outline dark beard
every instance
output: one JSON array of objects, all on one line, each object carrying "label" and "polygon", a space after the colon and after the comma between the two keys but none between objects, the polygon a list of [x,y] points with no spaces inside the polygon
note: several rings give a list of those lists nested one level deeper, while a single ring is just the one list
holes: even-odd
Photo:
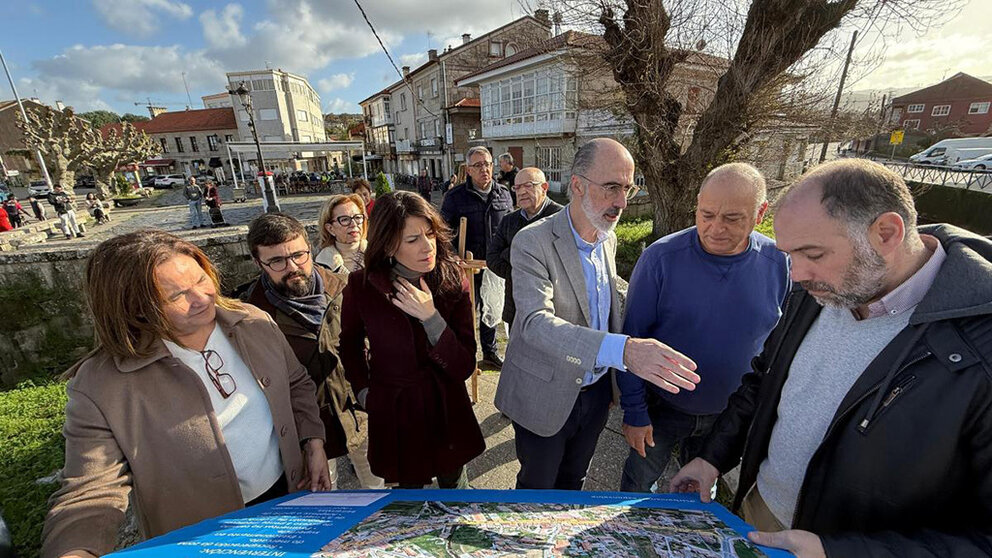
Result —
[{"label": "dark beard", "polygon": [[[313,290],[314,281],[312,275],[307,275],[302,270],[298,270],[286,276],[279,281],[274,283],[276,291],[287,297],[300,297],[309,296]],[[303,282],[295,282],[290,285],[289,281],[297,277],[302,278]]]},{"label": "dark beard", "polygon": [[879,298],[880,293],[884,290],[884,279],[886,270],[885,261],[866,243],[862,245],[856,245],[852,263],[845,275],[840,289],[835,289],[826,283],[805,281],[800,283],[807,290],[825,291],[829,294],[814,297],[820,304],[852,309]]}]

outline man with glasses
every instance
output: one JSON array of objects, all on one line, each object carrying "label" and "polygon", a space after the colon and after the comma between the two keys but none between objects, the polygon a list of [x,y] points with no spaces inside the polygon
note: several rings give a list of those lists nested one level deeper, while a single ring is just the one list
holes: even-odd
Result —
[{"label": "man with glasses", "polygon": [[[473,253],[473,257],[481,259],[487,256],[489,244],[502,218],[513,210],[513,204],[509,190],[493,181],[493,159],[488,149],[477,145],[466,152],[467,180],[449,191],[442,202],[441,215],[454,233],[458,235],[460,218],[467,217],[465,249]],[[503,363],[496,350],[496,329],[483,323],[481,310],[479,316],[479,335],[483,353],[483,362],[497,368],[501,367]],[[477,307],[481,307],[482,299],[479,295],[483,274],[476,274],[474,283]],[[458,245],[458,238],[453,241]]]},{"label": "man with glasses", "polygon": [[547,196],[549,187],[544,174],[539,168],[528,167],[516,172],[512,190],[516,193],[519,210],[509,214],[500,221],[499,226],[489,245],[486,259],[488,268],[506,281],[502,319],[512,327],[515,311],[513,300],[510,254],[511,244],[515,235],[524,227],[560,211],[564,207]]},{"label": "man with glasses", "polygon": [[694,359],[706,380],[695,391],[673,395],[629,374],[617,376],[624,413],[622,432],[631,448],[623,470],[621,490],[627,492],[650,492],[665,470],[675,447],[679,449],[678,460],[683,466],[695,458],[721,412],[781,315],[781,308],[790,288],[787,256],[777,250],[773,240],[753,230],[767,211],[765,179],[757,169],[744,163],[730,163],[712,170],[702,182],[697,199],[696,225],[657,240],[643,252],[634,269],[628,293],[623,331],[626,335],[658,339]]},{"label": "man with glasses", "polygon": [[633,374],[673,392],[694,389],[699,380],[693,361],[654,339],[641,339],[621,335],[621,307],[617,296],[615,264],[616,236],[613,230],[629,198],[636,194],[633,159],[628,150],[614,140],[599,137],[583,145],[574,156],[569,187],[571,201],[563,211],[519,231],[510,249],[516,315],[495,399],[496,406],[514,422],[516,453],[521,466],[516,488],[580,490],[616,393],[612,369],[621,370],[620,374]]},{"label": "man with glasses", "polygon": [[[263,273],[241,294],[241,299],[260,308],[271,316],[287,339],[297,358],[306,368],[317,387],[317,398],[326,433],[325,451],[330,459],[347,454],[352,462],[363,488],[383,488],[383,480],[372,475],[368,464],[365,413],[359,410],[336,353],[340,328],[341,294],[347,282],[347,274],[334,274],[323,267],[314,265],[305,228],[293,217],[280,213],[268,213],[250,223],[247,238],[252,257]],[[336,485],[336,467],[331,463],[330,470],[332,483]]]}]

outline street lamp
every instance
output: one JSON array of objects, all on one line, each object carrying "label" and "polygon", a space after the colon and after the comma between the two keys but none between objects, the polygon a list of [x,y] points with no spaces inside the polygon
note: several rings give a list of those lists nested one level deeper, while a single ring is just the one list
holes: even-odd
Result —
[{"label": "street lamp", "polygon": [[252,133],[257,150],[257,156],[259,164],[259,170],[261,175],[263,196],[265,197],[267,212],[280,212],[281,210],[273,186],[268,179],[265,169],[262,153],[253,115],[250,91],[246,86],[245,81],[241,81],[236,89],[228,89],[229,94],[238,98],[245,109],[249,118],[248,125]]}]

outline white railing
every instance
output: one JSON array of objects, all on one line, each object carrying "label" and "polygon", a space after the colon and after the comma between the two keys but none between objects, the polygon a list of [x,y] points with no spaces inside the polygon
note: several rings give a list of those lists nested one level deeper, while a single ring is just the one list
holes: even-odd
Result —
[{"label": "white railing", "polygon": [[576,121],[572,119],[558,119],[543,121],[525,122],[495,126],[483,121],[483,137],[488,138],[521,137],[526,137],[538,135],[560,135],[566,133],[574,133],[576,129]]}]

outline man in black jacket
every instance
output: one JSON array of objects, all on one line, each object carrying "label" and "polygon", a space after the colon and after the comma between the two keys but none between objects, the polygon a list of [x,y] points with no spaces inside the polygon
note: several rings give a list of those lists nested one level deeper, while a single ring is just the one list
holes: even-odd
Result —
[{"label": "man in black jacket", "polygon": [[[490,240],[495,233],[501,219],[513,209],[509,190],[493,181],[493,158],[486,148],[477,146],[468,150],[466,157],[468,177],[466,182],[455,187],[445,195],[441,208],[441,215],[456,236],[458,234],[460,218],[466,216],[467,222],[465,239],[466,251],[472,252],[474,258],[485,258]],[[496,349],[496,330],[482,322],[482,311],[479,311],[479,336],[485,362],[498,368],[503,365]],[[474,284],[477,307],[481,306],[482,299],[479,295],[483,274],[475,274]],[[455,237],[455,247],[459,243]]]},{"label": "man in black jacket", "polygon": [[508,153],[504,153],[498,157],[499,172],[496,177],[495,181],[510,190],[512,200],[515,207],[518,205],[517,195],[513,188],[516,182],[516,176],[519,170],[515,165],[512,154]]},{"label": "man in black jacket", "polygon": [[517,195],[517,201],[521,210],[506,215],[500,222],[497,230],[489,244],[486,259],[488,268],[506,281],[502,317],[503,321],[512,325],[515,313],[512,291],[510,253],[511,242],[519,230],[528,225],[560,211],[564,207],[549,198],[547,194],[549,186],[543,172],[537,168],[530,167],[516,171],[515,182],[512,186]]},{"label": "man in black jacket", "polygon": [[799,557],[986,557],[992,552],[992,242],[950,225],[916,226],[916,210],[903,178],[878,164],[862,160],[840,160],[817,167],[797,182],[780,200],[774,223],[778,248],[791,256],[792,280],[802,287],[793,293],[782,318],[715,425],[698,458],[686,465],[671,482],[673,491],[697,491],[705,501],[717,476],[741,464],[740,482],[734,507],[762,531],[750,535],[754,542],[791,551]]}]

